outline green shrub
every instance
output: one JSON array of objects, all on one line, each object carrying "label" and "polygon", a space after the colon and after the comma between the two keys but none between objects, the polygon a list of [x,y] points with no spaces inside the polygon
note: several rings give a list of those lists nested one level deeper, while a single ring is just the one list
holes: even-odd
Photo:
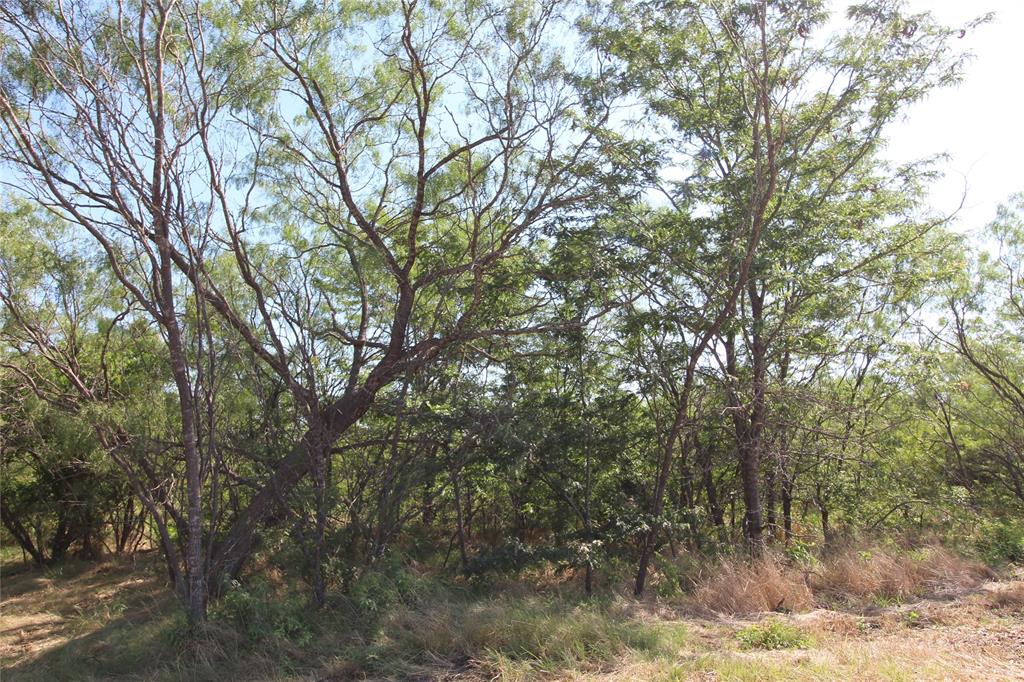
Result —
[{"label": "green shrub", "polygon": [[683,580],[682,574],[678,567],[669,561],[664,561],[657,567],[660,575],[654,586],[659,597],[664,598],[670,598],[676,596],[682,592]]},{"label": "green shrub", "polygon": [[975,545],[984,560],[991,564],[1010,562],[1019,563],[1024,562],[1024,524],[1005,521],[990,521],[982,524],[976,534]]},{"label": "green shrub", "polygon": [[793,538],[788,545],[783,549],[783,554],[787,561],[792,564],[807,566],[813,566],[817,564],[817,560],[814,554],[815,543],[803,541],[797,538]]},{"label": "green shrub", "polygon": [[211,611],[214,618],[230,623],[236,630],[255,642],[276,638],[282,638],[301,646],[311,641],[313,633],[311,625],[304,615],[308,610],[301,599],[278,594],[262,581],[243,586],[239,581],[233,581],[229,590]]},{"label": "green shrub", "polygon": [[772,619],[764,623],[752,625],[739,631],[736,636],[744,648],[771,650],[794,648],[806,648],[810,643],[810,637],[799,628],[777,619]]},{"label": "green shrub", "polygon": [[402,557],[397,554],[389,554],[370,569],[365,571],[354,581],[349,590],[349,596],[356,608],[367,614],[377,614],[396,604],[412,605],[418,601],[429,588],[426,582],[410,573]]},{"label": "green shrub", "polygon": [[502,544],[482,550],[468,560],[467,573],[473,576],[480,576],[488,573],[515,574],[547,562],[566,564],[573,564],[572,550],[564,546],[538,546],[526,544],[516,539],[512,539]]}]

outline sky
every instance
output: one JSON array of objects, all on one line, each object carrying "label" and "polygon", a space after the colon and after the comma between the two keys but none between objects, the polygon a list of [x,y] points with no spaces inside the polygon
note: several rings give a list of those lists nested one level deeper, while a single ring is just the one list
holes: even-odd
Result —
[{"label": "sky", "polygon": [[[891,129],[888,154],[893,161],[905,161],[944,152],[952,157],[940,165],[946,176],[934,185],[930,200],[933,209],[946,213],[955,212],[966,192],[963,208],[955,216],[954,229],[961,232],[971,232],[985,226],[994,218],[997,207],[1015,192],[1024,192],[1024,2],[1017,0],[911,0],[908,4],[915,11],[931,11],[941,22],[957,27],[982,14],[996,12],[993,21],[974,30],[963,39],[963,47],[975,55],[966,68],[964,82],[956,88],[939,91],[910,108],[906,119]],[[836,2],[839,9],[848,2]]]}]

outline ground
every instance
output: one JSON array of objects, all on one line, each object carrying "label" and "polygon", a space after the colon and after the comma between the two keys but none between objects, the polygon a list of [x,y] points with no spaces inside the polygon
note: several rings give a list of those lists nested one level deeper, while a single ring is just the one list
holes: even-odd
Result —
[{"label": "ground", "polygon": [[[613,596],[599,607],[576,603],[558,603],[520,591],[497,599],[452,603],[445,597],[381,618],[371,634],[331,637],[323,632],[298,644],[286,637],[263,639],[257,647],[222,628],[211,630],[211,646],[189,645],[155,561],[72,564],[46,570],[8,570],[3,582],[0,646],[4,680],[212,679],[313,680],[372,679],[781,680],[1024,680],[1024,581],[1018,576],[989,581],[953,597],[841,610],[817,609],[803,613],[731,617],[699,612],[666,601],[639,603]],[[743,634],[777,626],[784,639],[776,650],[751,646]]]}]

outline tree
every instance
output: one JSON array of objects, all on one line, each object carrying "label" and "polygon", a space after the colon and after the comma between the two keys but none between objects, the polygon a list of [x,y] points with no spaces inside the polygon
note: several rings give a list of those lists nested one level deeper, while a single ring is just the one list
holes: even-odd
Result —
[{"label": "tree", "polygon": [[[559,2],[539,3],[528,10],[496,2],[450,7],[409,1],[384,12],[372,3],[355,3],[344,12],[287,2],[258,3],[235,9],[206,3],[144,0],[136,5],[75,2],[60,5],[4,7],[1,16],[10,52],[2,76],[3,161],[19,176],[18,191],[77,226],[101,246],[120,285],[160,328],[177,391],[188,488],[186,582],[179,588],[193,621],[202,621],[207,593],[240,572],[260,523],[309,472],[318,491],[313,554],[322,555],[331,445],[365,414],[383,388],[468,340],[543,330],[536,300],[513,301],[507,293],[528,287],[533,269],[530,241],[546,223],[603,189],[605,176],[596,153],[607,105],[599,99],[582,100],[551,48],[555,26],[564,23]],[[206,339],[215,314],[287,388],[304,424],[304,433],[289,453],[277,459],[223,533],[204,544],[204,473],[215,469],[197,443],[215,444],[214,424],[200,423],[195,395],[213,390],[205,365],[215,362]],[[180,316],[194,303],[193,336],[186,340]],[[323,583],[314,558],[314,599],[322,603]]]},{"label": "tree", "polygon": [[[618,22],[594,30],[598,43],[621,60],[625,87],[636,87],[646,106],[663,121],[667,158],[685,179],[668,181],[663,170],[654,176],[669,207],[632,218],[646,241],[637,246],[653,256],[648,278],[640,285],[651,302],[644,307],[662,310],[684,350],[674,420],[664,443],[652,498],[652,523],[641,553],[636,592],[642,593],[649,559],[654,550],[675,449],[690,429],[693,385],[706,352],[717,343],[729,396],[746,506],[745,533],[754,556],[760,556],[764,523],[759,488],[767,419],[769,343],[774,333],[764,316],[775,305],[783,318],[793,315],[793,296],[768,284],[773,277],[787,282],[792,269],[812,270],[824,253],[837,258],[832,277],[841,276],[843,238],[856,240],[867,222],[881,223],[893,206],[872,210],[873,175],[881,170],[877,155],[884,128],[909,103],[958,78],[962,59],[947,43],[953,32],[921,15],[905,16],[897,2],[852,7],[848,30],[820,42],[810,38],[828,18],[823,4],[759,2],[722,6],[693,3],[638,3],[618,5]],[[746,367],[736,338],[744,339]]]}]

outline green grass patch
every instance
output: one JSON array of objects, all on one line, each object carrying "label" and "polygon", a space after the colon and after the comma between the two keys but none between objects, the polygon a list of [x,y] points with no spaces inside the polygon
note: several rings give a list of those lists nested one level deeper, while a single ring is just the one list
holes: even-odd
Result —
[{"label": "green grass patch", "polygon": [[778,619],[773,619],[765,622],[749,626],[737,632],[736,636],[743,648],[750,649],[772,650],[796,648],[806,648],[812,643],[809,635],[799,628]]}]

